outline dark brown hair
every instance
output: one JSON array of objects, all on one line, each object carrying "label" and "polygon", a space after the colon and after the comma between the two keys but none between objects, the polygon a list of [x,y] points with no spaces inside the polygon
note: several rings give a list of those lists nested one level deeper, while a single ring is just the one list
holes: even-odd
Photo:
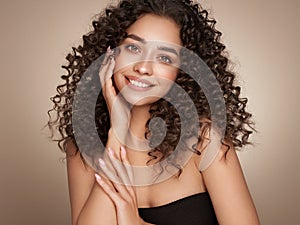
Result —
[{"label": "dark brown hair", "polygon": [[[57,87],[57,94],[51,99],[55,106],[48,113],[50,118],[48,125],[52,130],[57,128],[61,136],[57,140],[60,148],[66,152],[65,144],[71,139],[76,146],[72,124],[72,105],[76,88],[83,74],[96,59],[105,53],[108,46],[114,48],[118,46],[126,36],[126,30],[143,14],[150,13],[172,19],[180,26],[180,37],[185,48],[195,53],[203,60],[213,73],[221,88],[226,106],[226,124],[225,139],[238,148],[249,143],[248,139],[252,131],[251,114],[246,111],[247,98],[240,98],[241,88],[234,83],[236,75],[228,69],[229,61],[225,53],[225,47],[220,41],[221,33],[215,29],[215,20],[209,18],[207,11],[202,9],[200,5],[188,0],[123,0],[116,6],[107,7],[92,23],[94,29],[83,37],[83,44],[73,48],[71,53],[66,57],[68,65],[62,67],[68,72],[61,77],[65,82]],[[184,133],[188,137],[189,129],[181,127],[179,116],[174,106],[164,99],[162,99],[152,105],[150,111],[151,117],[146,125],[147,131],[145,135],[153,146],[160,134],[156,133],[151,134],[149,127],[149,121],[155,117],[160,117],[166,122],[167,132],[163,142],[148,154],[155,158],[158,151],[164,158],[170,155],[178,143],[181,133]],[[183,88],[193,101],[200,119],[210,121],[211,113],[209,104],[202,90],[193,78],[182,71],[180,71],[175,82]],[[102,93],[100,93],[97,100],[95,111],[95,122],[100,140],[105,144],[107,141],[110,124],[108,110]],[[190,106],[185,104],[178,95],[178,103],[188,111]],[[206,123],[200,121],[200,127],[204,129]],[[200,155],[199,149],[191,149]],[[203,139],[200,134],[199,142]],[[160,125],[153,123],[154,127]],[[186,130],[181,132],[181,128]]]}]

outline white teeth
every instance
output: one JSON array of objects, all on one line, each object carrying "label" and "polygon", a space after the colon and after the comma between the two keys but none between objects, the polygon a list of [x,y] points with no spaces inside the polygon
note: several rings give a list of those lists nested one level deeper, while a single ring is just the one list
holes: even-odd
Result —
[{"label": "white teeth", "polygon": [[151,86],[148,84],[143,83],[138,81],[129,79],[130,83],[135,86],[142,88],[147,88]]}]

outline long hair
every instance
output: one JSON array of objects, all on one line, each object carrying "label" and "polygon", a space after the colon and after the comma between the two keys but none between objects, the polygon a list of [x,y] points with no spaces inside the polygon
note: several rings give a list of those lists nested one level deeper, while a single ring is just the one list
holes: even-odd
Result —
[{"label": "long hair", "polygon": [[[215,29],[216,20],[210,18],[207,11],[198,4],[194,4],[191,0],[123,0],[116,6],[109,6],[92,22],[93,30],[83,36],[83,43],[77,47],[72,48],[72,52],[67,55],[68,65],[63,66],[67,73],[61,77],[65,82],[57,87],[57,94],[51,99],[55,106],[48,112],[50,118],[48,124],[50,130],[58,129],[61,138],[56,139],[62,151],[66,151],[66,144],[70,139],[78,147],[74,136],[72,122],[72,104],[77,86],[83,74],[95,60],[106,52],[107,47],[116,48],[126,36],[126,30],[142,15],[148,13],[172,19],[180,28],[180,36],[183,46],[196,54],[203,60],[213,73],[221,88],[226,106],[226,127],[224,139],[232,143],[234,147],[240,147],[250,143],[248,139],[253,130],[251,116],[246,110],[247,99],[240,96],[241,88],[235,84],[236,75],[229,70],[229,60],[226,55],[225,46],[220,42],[221,32]],[[170,155],[178,143],[182,132],[181,122],[177,111],[174,106],[164,99],[160,99],[150,107],[150,118],[145,126],[146,130],[145,137],[149,139],[151,145],[156,146],[148,153],[154,159],[161,155],[163,159]],[[193,101],[200,119],[199,124],[202,131],[208,128],[211,115],[209,104],[201,88],[197,85],[196,81],[183,71],[180,71],[175,82],[185,90]],[[95,111],[95,119],[98,135],[102,143],[106,144],[110,127],[109,115],[106,103],[101,92],[97,99]],[[155,141],[162,134],[152,133],[148,122],[155,117],[161,117],[166,123],[167,131],[163,141],[157,147]],[[185,104],[179,97],[177,102],[188,111],[190,106]],[[199,148],[192,148],[195,153],[200,154]],[[200,133],[198,143],[204,139]],[[154,127],[160,125],[153,123]]]}]

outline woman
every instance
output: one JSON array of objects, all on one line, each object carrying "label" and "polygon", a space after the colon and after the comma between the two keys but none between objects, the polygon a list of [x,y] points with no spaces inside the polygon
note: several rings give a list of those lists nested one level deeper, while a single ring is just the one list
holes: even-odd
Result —
[{"label": "woman", "polygon": [[[233,84],[235,75],[227,70],[228,60],[224,55],[225,46],[219,42],[221,34],[214,27],[215,21],[208,18],[207,12],[188,0],[123,0],[118,6],[107,8],[93,24],[94,30],[83,37],[83,45],[73,49],[73,53],[68,55],[69,65],[65,67],[69,73],[61,77],[66,81],[64,85],[58,86],[58,95],[52,98],[54,105],[53,111],[57,113],[57,117],[49,121],[50,128],[57,126],[62,136],[59,140],[59,145],[67,154],[67,166],[72,215],[72,224],[136,225],[145,224],[191,225],[212,224],[230,225],[239,224],[259,224],[255,208],[247,187],[235,150],[249,143],[248,138],[251,133],[251,115],[245,111],[247,100],[240,97],[240,88]],[[91,145],[96,142],[93,137],[88,139],[88,148],[78,140],[85,124],[85,118],[79,116],[76,121],[76,92],[81,92],[80,84],[83,80],[101,83],[101,92],[96,100],[95,118],[97,137],[103,144],[100,157]],[[213,126],[213,110],[204,93],[216,84],[212,84],[201,88],[195,79],[183,71],[191,67],[199,70],[199,64],[193,64],[193,59],[184,57],[184,49],[190,51],[203,60],[213,74],[222,92],[225,105],[226,123],[223,137],[217,126]],[[163,161],[168,164],[160,164],[161,170],[155,175],[159,181],[149,182],[146,174],[140,179],[129,165],[153,168]],[[200,165],[212,139],[211,133],[214,129],[220,138],[220,144],[211,161],[204,168]],[[85,73],[99,57],[101,62],[98,78],[83,79]],[[183,123],[179,108],[183,108],[183,112],[196,112],[198,120],[196,125],[189,119],[183,119],[187,124]],[[186,104],[185,98],[174,87],[179,87],[187,93],[193,104]],[[159,117],[166,122],[163,130],[153,118]],[[178,161],[183,157],[183,152],[193,153],[183,163]],[[190,144],[186,144],[191,137],[195,136],[195,131],[198,139]],[[96,88],[90,88],[87,93],[97,92]],[[175,97],[171,105],[168,96]],[[169,172],[168,168],[175,168],[177,172]],[[104,60],[100,56],[105,54]]]}]

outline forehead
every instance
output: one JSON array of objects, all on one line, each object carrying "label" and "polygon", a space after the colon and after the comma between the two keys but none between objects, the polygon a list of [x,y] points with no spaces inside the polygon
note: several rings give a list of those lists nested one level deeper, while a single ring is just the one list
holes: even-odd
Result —
[{"label": "forehead", "polygon": [[134,34],[142,38],[147,41],[157,41],[164,42],[176,45],[181,45],[180,33],[180,29],[178,25],[172,20],[167,18],[151,14],[146,14],[144,15],[143,15],[134,23],[127,29],[127,33],[130,34]]}]

